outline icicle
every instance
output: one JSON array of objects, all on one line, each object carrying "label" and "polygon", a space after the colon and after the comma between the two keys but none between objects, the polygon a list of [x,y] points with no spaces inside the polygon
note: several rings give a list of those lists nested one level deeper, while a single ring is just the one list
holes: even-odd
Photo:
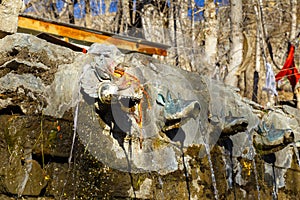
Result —
[{"label": "icicle", "polygon": [[273,161],[272,165],[273,179],[273,187],[272,196],[274,200],[277,200],[278,198],[278,189],[276,179],[275,168],[275,164]]},{"label": "icicle", "polygon": [[213,188],[214,186],[214,191],[215,199],[218,200],[218,191],[216,183],[215,175],[212,162],[210,152],[209,143],[208,145],[205,141],[205,147],[207,154],[210,167],[212,180]]},{"label": "icicle", "polygon": [[214,171],[211,157],[210,153],[210,149],[209,145],[206,141],[206,140],[205,136],[206,137],[204,133],[203,128],[201,121],[199,123],[199,128],[203,138],[204,144],[207,154],[210,167],[211,174],[212,180],[212,182],[214,190],[215,199],[217,200],[219,199],[218,196],[218,191],[216,183],[215,175]]},{"label": "icicle", "polygon": [[250,159],[252,159],[253,170],[255,177],[257,191],[258,195],[257,199],[260,200],[260,188],[258,182],[258,178],[256,165],[254,155],[255,157],[254,153],[254,149],[252,144],[253,144],[251,136],[248,130],[247,129],[246,133],[248,137],[249,145],[249,153]]}]

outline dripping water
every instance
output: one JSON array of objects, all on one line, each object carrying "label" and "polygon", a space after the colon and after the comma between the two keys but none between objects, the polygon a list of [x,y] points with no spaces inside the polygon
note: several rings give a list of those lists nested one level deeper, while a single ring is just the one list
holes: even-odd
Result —
[{"label": "dripping water", "polygon": [[278,198],[278,189],[276,181],[275,166],[275,162],[273,162],[272,165],[273,179],[273,189],[272,194],[273,200],[277,200]]},{"label": "dripping water", "polygon": [[206,141],[205,131],[204,130],[201,122],[200,120],[199,125],[200,133],[202,133],[203,140],[206,152],[207,152],[208,160],[210,168],[212,181],[213,186],[214,190],[214,195],[216,200],[220,199],[218,197],[218,191],[216,183],[215,175],[214,171],[211,157],[210,152],[210,147],[208,143]]},{"label": "dripping water", "polygon": [[272,194],[272,199],[274,200],[278,200],[278,189],[276,180],[275,165],[276,159],[276,155],[274,153],[270,153],[272,154],[263,155],[263,157],[262,157],[265,162],[265,167],[267,162],[269,166],[269,163],[272,167],[272,181],[273,185]]},{"label": "dripping water", "polygon": [[221,139],[219,145],[221,145],[224,149],[224,155],[222,155],[223,160],[225,164],[226,177],[227,181],[228,189],[233,189],[234,193],[234,199],[236,199],[236,194],[234,184],[234,172],[233,167],[234,169],[233,156],[233,143],[231,139],[226,137]]},{"label": "dripping water", "polygon": [[211,172],[212,182],[214,189],[214,191],[215,199],[218,200],[218,192],[216,182],[215,175],[214,171],[211,157],[210,153],[210,149],[209,144],[206,143],[206,141],[204,141],[205,148],[207,153],[209,163]]},{"label": "dripping water", "polygon": [[233,180],[232,167],[231,167],[232,165],[230,161],[229,161],[227,157],[229,155],[225,154],[227,155],[222,155],[222,160],[224,161],[226,174],[227,179],[228,189],[232,189],[233,187]]},{"label": "dripping water", "polygon": [[161,194],[160,199],[165,199],[164,195],[163,186],[164,184],[160,176],[158,176],[158,181],[159,185],[158,186],[160,190],[161,188]]},{"label": "dripping water", "polygon": [[252,143],[252,139],[250,134],[248,130],[246,130],[246,133],[248,137],[249,147],[249,155],[251,160],[252,158],[253,171],[255,178],[257,193],[258,196],[257,199],[260,200],[260,188],[258,182],[258,178],[256,165],[255,160],[254,149]]}]

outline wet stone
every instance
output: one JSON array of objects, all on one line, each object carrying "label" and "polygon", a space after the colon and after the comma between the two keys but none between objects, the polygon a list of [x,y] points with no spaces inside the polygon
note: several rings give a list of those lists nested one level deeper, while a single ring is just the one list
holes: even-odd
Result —
[{"label": "wet stone", "polygon": [[[13,34],[0,40],[0,156],[0,198],[13,197],[56,199],[127,199],[131,198],[148,199],[259,199],[270,199],[274,197],[297,200],[299,172],[297,159],[299,135],[299,119],[297,110],[287,107],[265,110],[249,100],[245,100],[234,90],[217,81],[164,64],[148,56],[139,54],[123,54],[114,46],[100,45],[94,44],[87,54],[76,53],[66,48],[54,45],[30,35],[22,34]],[[76,130],[71,162],[69,158],[73,139],[74,127]]]}]

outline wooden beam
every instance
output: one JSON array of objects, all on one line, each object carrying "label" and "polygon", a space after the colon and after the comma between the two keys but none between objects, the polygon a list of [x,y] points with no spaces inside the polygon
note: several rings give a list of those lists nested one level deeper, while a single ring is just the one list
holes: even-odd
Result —
[{"label": "wooden beam", "polygon": [[98,31],[77,26],[71,24],[61,23],[56,22],[48,20],[36,18],[31,16],[19,15],[18,20],[18,28],[28,29],[40,32],[42,32],[59,36],[71,38],[77,40],[84,41],[92,43],[97,43],[112,44],[118,47],[118,48],[130,51],[144,53],[153,55],[153,54],[165,56],[167,55],[167,50],[169,46],[147,41],[145,40],[132,37],[122,36],[111,33]]}]

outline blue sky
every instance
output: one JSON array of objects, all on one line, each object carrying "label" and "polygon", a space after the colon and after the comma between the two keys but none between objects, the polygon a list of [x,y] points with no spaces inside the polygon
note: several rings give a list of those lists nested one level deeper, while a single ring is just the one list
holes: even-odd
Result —
[{"label": "blue sky", "polygon": [[[104,14],[107,6],[109,6],[109,12],[116,12],[117,8],[118,0],[111,0],[111,1],[110,5],[106,5],[103,0],[101,5],[100,6],[100,2],[96,0],[90,0],[91,6],[92,15],[95,15]],[[80,18],[84,17],[85,14],[84,9],[84,0],[79,0],[74,6],[74,12],[75,18]],[[195,11],[196,11],[204,6],[204,0],[194,0],[196,5]],[[57,0],[56,6],[59,12],[61,11],[64,4],[64,0]],[[194,20],[199,20],[203,19],[203,11],[201,11],[194,15]],[[229,0],[214,0],[220,3],[220,6],[229,4]],[[190,19],[192,16],[192,11],[193,10],[189,9],[187,15]],[[27,12],[33,11],[33,9],[32,8],[28,8]],[[31,0],[25,0],[25,3],[29,2]],[[134,4],[135,2],[135,0],[134,0]],[[43,0],[46,1],[48,0]]]},{"label": "blue sky", "polygon": [[[194,0],[196,5],[196,8],[194,8],[194,12],[197,14],[194,14],[194,19],[195,21],[199,21],[204,19],[204,13],[203,11],[199,12],[197,12],[197,10],[202,9],[204,6],[204,0]],[[220,6],[228,5],[229,4],[229,0],[214,0],[214,2],[218,2]],[[189,9],[188,12],[188,16],[191,20],[192,16],[192,9]]]}]

